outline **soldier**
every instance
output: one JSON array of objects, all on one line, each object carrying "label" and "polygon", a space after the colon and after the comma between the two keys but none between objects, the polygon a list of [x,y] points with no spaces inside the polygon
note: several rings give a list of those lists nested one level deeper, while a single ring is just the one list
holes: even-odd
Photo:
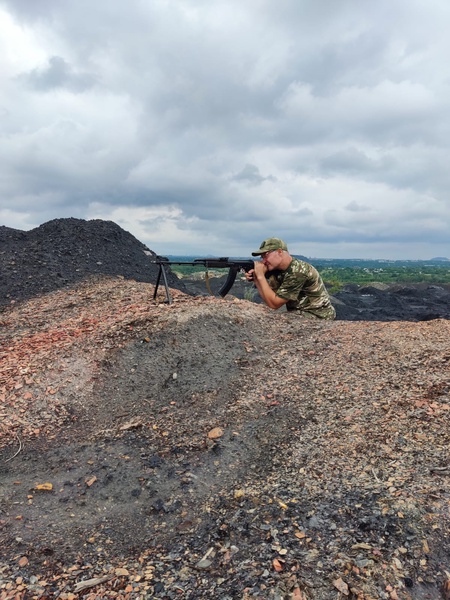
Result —
[{"label": "soldier", "polygon": [[307,262],[292,257],[289,253],[286,243],[278,238],[268,238],[262,242],[260,248],[251,255],[261,257],[261,261],[255,262],[254,269],[245,274],[248,281],[253,281],[261,297],[267,306],[273,309],[278,309],[285,305],[287,310],[301,315],[308,318],[335,319],[336,313],[324,284],[317,270]]}]

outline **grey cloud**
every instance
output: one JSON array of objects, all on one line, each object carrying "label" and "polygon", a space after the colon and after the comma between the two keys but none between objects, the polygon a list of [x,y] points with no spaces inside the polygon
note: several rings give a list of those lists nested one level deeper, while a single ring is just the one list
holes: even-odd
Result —
[{"label": "grey cloud", "polygon": [[359,202],[353,201],[351,202],[345,206],[345,209],[351,212],[365,212],[370,211],[370,207],[366,205],[358,203]]},{"label": "grey cloud", "polygon": [[364,172],[371,172],[383,168],[381,163],[369,158],[364,152],[354,147],[353,147],[325,156],[320,162],[320,170],[325,174],[337,173],[338,172],[352,174]]},{"label": "grey cloud", "polygon": [[93,87],[97,82],[96,77],[88,72],[77,71],[63,58],[59,56],[51,56],[48,61],[48,65],[42,68],[37,68],[27,73],[20,74],[19,78],[35,90],[44,92],[59,88],[64,88],[76,93],[81,93]]},{"label": "grey cloud", "polygon": [[237,181],[241,181],[246,182],[252,185],[259,185],[265,181],[270,181],[275,182],[276,178],[270,175],[266,177],[262,176],[258,168],[254,165],[250,164],[246,164],[244,168],[230,179]]},{"label": "grey cloud", "polygon": [[[0,111],[8,116],[1,121],[0,152],[3,168],[0,190],[10,210],[33,213],[45,197],[48,218],[63,217],[73,204],[82,219],[94,201],[105,207],[105,217],[119,207],[136,209],[144,220],[146,207],[176,206],[176,228],[217,235],[252,247],[269,235],[319,244],[351,240],[368,243],[386,235],[388,220],[395,220],[399,235],[413,239],[420,234],[410,204],[423,202],[442,223],[447,223],[450,176],[447,163],[450,122],[445,60],[449,44],[442,17],[443,3],[432,0],[425,14],[416,1],[403,6],[382,0],[370,6],[350,0],[282,0],[281,7],[266,0],[234,0],[132,3],[44,0],[0,0],[24,27],[17,38],[22,45],[14,60],[15,37],[1,59],[6,68],[0,99]],[[434,223],[423,220],[421,234],[434,243]],[[376,205],[387,210],[384,218],[373,219]],[[35,56],[51,56],[47,63],[37,66]],[[67,100],[67,95],[43,92],[66,90],[75,94]],[[95,94],[82,95],[95,87]],[[438,249],[431,255],[446,254]]]},{"label": "grey cloud", "polygon": [[313,215],[314,213],[311,209],[307,208],[299,208],[294,211],[294,215],[298,217],[304,217]]},{"label": "grey cloud", "polygon": [[33,22],[34,20],[45,19],[49,19],[53,12],[57,10],[59,2],[58,0],[38,0],[30,2],[29,0],[2,0],[2,3],[7,6],[9,11],[25,22]]}]

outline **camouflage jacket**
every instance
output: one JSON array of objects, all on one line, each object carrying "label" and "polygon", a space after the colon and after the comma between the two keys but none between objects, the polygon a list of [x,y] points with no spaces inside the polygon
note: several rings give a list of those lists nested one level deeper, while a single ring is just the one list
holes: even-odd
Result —
[{"label": "camouflage jacket", "polygon": [[286,307],[288,311],[303,311],[319,318],[328,319],[335,319],[335,310],[331,303],[330,297],[319,273],[313,266],[304,261],[294,258],[288,268],[284,271],[276,270],[269,274],[268,281],[270,286],[280,298],[287,300]]}]

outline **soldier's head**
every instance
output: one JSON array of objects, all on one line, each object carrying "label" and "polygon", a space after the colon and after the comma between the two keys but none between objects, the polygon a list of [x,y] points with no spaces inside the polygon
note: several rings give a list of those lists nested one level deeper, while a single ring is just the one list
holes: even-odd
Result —
[{"label": "soldier's head", "polygon": [[260,256],[262,260],[269,270],[272,270],[278,268],[286,268],[282,265],[288,265],[291,259],[288,250],[287,244],[279,238],[271,237],[263,241],[257,251],[252,252],[252,256]]}]

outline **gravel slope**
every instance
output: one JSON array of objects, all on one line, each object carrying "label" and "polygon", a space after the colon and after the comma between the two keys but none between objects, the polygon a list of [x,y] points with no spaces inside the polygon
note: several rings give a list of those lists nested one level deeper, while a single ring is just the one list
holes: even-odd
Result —
[{"label": "gravel slope", "polygon": [[174,304],[167,305],[163,287],[154,303],[153,294],[158,268],[150,263],[154,253],[112,222],[59,219],[26,233],[0,226],[0,600],[138,598],[329,600],[339,598],[401,600],[450,597],[450,487],[449,428],[450,400],[448,289],[439,286],[389,289],[349,287],[335,298],[338,321],[313,323],[235,297],[249,292],[240,280],[225,300],[207,296],[203,283],[188,282],[189,296],[182,282],[169,274]]},{"label": "gravel slope", "polygon": [[153,285],[105,277],[45,295],[7,309],[2,313],[0,460],[0,599],[25,598],[182,598],[352,599],[437,599],[449,587],[448,560],[450,553],[449,502],[449,321],[409,322],[309,322],[245,301],[187,296],[175,290],[173,305],[151,301]]}]

